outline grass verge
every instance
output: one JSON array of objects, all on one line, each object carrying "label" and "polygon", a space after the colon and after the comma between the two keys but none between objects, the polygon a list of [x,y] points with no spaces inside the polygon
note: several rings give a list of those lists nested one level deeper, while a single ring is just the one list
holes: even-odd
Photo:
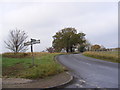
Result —
[{"label": "grass verge", "polygon": [[32,67],[32,61],[30,53],[27,53],[27,56],[24,57],[20,56],[20,58],[13,57],[10,53],[10,55],[12,56],[8,57],[9,56],[8,54],[5,58],[5,55],[3,55],[2,60],[2,72],[3,70],[2,75],[4,77],[9,77],[24,78],[35,79],[40,78],[44,78],[48,76],[54,75],[64,71],[64,67],[59,64],[55,62],[54,58],[55,56],[61,54],[59,53],[34,53],[35,58],[34,62],[35,60],[35,66]]},{"label": "grass verge", "polygon": [[0,79],[2,76],[2,55],[0,53]]},{"label": "grass verge", "polygon": [[92,51],[86,51],[88,52],[84,52],[83,55],[90,57],[91,57],[103,60],[117,63],[120,63],[119,59],[117,58],[119,58],[118,55],[118,51],[102,51],[98,52]]}]

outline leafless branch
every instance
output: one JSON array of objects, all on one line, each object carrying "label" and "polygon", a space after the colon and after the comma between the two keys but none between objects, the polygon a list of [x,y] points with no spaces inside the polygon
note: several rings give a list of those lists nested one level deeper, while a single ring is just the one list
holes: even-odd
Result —
[{"label": "leafless branch", "polygon": [[24,52],[29,49],[26,47],[28,46],[24,46],[24,43],[28,37],[28,35],[23,31],[16,29],[11,31],[10,32],[10,33],[8,41],[5,41],[6,47],[7,48],[13,52],[17,53],[18,52]]}]

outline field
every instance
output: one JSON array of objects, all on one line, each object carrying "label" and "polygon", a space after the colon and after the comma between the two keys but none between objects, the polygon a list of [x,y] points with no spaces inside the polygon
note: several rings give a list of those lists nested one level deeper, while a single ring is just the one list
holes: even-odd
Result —
[{"label": "field", "polygon": [[118,58],[118,51],[98,51],[100,52],[94,51],[86,51],[88,52],[84,52],[83,55],[95,58],[104,60],[113,62],[120,63],[119,59]]},{"label": "field", "polygon": [[33,79],[40,78],[44,78],[48,76],[57,74],[64,71],[64,67],[63,67],[54,60],[54,56],[61,54],[59,53],[34,53],[35,58],[34,62],[35,60],[35,64],[33,67],[32,64],[31,53],[19,53],[16,55],[15,55],[12,53],[5,53],[4,55],[3,53],[2,60],[2,72],[3,70],[2,75],[3,77],[7,77],[26,78]]}]

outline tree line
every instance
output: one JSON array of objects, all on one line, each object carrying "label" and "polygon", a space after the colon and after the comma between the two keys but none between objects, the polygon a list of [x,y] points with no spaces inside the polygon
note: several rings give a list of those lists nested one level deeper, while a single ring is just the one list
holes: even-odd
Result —
[{"label": "tree line", "polygon": [[[95,44],[97,45],[91,45],[87,39],[85,38],[86,34],[82,32],[78,33],[77,34],[77,30],[75,28],[69,27],[67,28],[65,28],[57,32],[56,33],[53,37],[52,45],[53,46],[46,49],[46,50],[51,53],[55,52],[59,52],[64,51],[68,53],[75,52],[77,48],[77,51],[82,52],[90,50],[94,50],[94,51],[98,50],[105,49],[105,47],[100,47],[102,46]],[[16,29],[11,31],[10,30],[9,37],[9,38],[6,42],[5,40],[6,48],[7,48],[11,51],[15,53],[22,52],[24,52],[29,49],[28,48],[27,46],[24,46],[24,44],[26,41],[28,37],[28,36],[25,31],[20,30]]]}]

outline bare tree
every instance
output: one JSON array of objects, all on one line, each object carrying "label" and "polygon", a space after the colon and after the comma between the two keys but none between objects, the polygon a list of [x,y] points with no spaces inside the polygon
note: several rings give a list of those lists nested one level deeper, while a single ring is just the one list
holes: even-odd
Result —
[{"label": "bare tree", "polygon": [[22,52],[26,52],[24,51],[28,50],[27,46],[24,46],[24,43],[28,37],[28,35],[24,32],[26,31],[22,31],[20,30],[16,29],[11,31],[10,32],[8,41],[5,41],[6,47],[7,48],[13,52],[15,53]]},{"label": "bare tree", "polygon": [[49,53],[53,53],[55,51],[53,47],[50,47],[45,50],[49,52]]}]

